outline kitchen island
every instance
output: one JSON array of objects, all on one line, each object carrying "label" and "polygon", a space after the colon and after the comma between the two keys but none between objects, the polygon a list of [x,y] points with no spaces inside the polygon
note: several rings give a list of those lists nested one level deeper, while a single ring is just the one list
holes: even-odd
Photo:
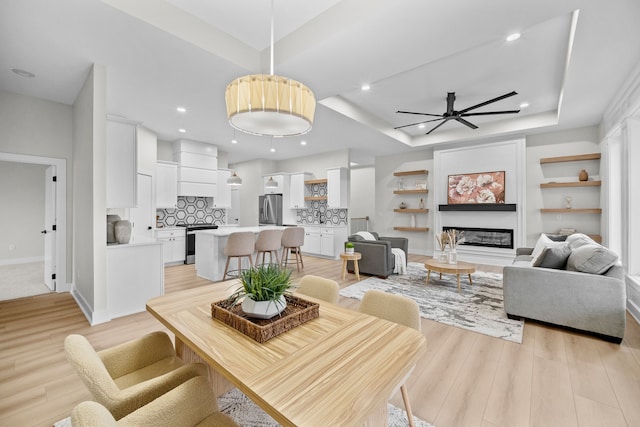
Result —
[{"label": "kitchen island", "polygon": [[195,231],[196,239],[195,264],[197,276],[213,281],[218,281],[222,280],[227,257],[225,256],[224,251],[227,241],[229,235],[236,232],[253,232],[257,238],[260,231],[272,229],[283,230],[288,227],[280,226],[228,227],[223,226],[213,230],[203,230]]}]

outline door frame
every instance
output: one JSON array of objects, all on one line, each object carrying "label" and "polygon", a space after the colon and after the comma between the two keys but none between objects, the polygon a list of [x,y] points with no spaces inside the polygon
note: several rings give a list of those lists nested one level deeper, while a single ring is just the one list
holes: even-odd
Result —
[{"label": "door frame", "polygon": [[[52,166],[56,166],[56,192],[55,199],[56,205],[55,209],[57,222],[56,227],[55,263],[57,267],[56,271],[55,292],[65,292],[69,291],[70,287],[67,281],[67,218],[66,214],[67,186],[67,182],[66,159],[27,155],[0,152],[0,161],[34,164]],[[45,205],[45,209],[49,208]]]}]

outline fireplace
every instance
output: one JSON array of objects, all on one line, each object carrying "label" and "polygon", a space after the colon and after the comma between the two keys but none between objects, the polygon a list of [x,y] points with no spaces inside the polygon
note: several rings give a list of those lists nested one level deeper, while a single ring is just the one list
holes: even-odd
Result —
[{"label": "fireplace", "polygon": [[464,232],[464,240],[460,245],[476,246],[509,249],[514,249],[513,234],[513,229],[482,228],[452,227],[444,226],[443,231],[454,229]]}]

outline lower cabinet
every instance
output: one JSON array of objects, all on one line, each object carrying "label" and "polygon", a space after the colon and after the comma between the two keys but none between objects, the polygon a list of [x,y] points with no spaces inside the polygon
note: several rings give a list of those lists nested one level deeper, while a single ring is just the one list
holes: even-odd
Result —
[{"label": "lower cabinet", "polygon": [[168,263],[185,262],[186,245],[186,238],[184,229],[178,229],[174,230],[157,230],[156,235],[157,241],[162,243],[163,247],[163,261],[166,265]]},{"label": "lower cabinet", "polygon": [[302,248],[303,252],[313,255],[318,255],[335,259],[339,259],[339,254],[344,251],[343,246],[347,238],[347,227],[332,227],[310,226],[305,226],[305,242]]}]

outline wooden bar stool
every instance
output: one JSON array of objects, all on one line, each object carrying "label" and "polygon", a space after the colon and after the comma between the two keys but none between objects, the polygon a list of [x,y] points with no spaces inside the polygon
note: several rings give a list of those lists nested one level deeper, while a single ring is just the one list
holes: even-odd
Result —
[{"label": "wooden bar stool", "polygon": [[252,255],[255,249],[255,234],[252,232],[236,232],[229,235],[227,241],[224,251],[224,253],[227,257],[223,278],[222,280],[226,279],[230,260],[234,257],[238,258],[238,275],[242,270],[242,257],[248,257],[250,266],[253,267]]},{"label": "wooden bar stool", "polygon": [[285,269],[290,259],[289,258],[290,254],[294,254],[296,263],[297,271],[300,271],[300,265],[304,270],[304,266],[300,249],[304,244],[304,227],[289,227],[284,230],[282,236],[282,245],[283,249],[282,256],[282,263]]},{"label": "wooden bar stool", "polygon": [[276,264],[280,264],[278,253],[282,245],[282,240],[283,230],[262,230],[259,234],[258,238],[255,243],[255,248],[257,252],[256,262],[257,264],[261,253],[262,255],[262,264],[265,264],[265,255],[269,252],[270,263],[272,263],[275,255]]}]

